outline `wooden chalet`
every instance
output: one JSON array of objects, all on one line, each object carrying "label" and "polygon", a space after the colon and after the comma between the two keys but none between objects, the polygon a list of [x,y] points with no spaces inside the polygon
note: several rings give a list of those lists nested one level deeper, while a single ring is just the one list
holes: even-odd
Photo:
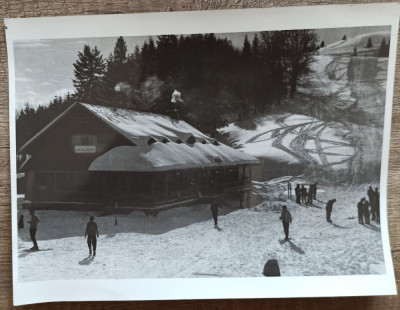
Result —
[{"label": "wooden chalet", "polygon": [[228,196],[234,198],[248,206],[250,197],[251,175],[250,165],[256,165],[260,162],[255,158],[221,143],[205,135],[185,122],[174,120],[169,117],[125,109],[119,109],[82,103],[75,103],[22,146],[18,153],[29,158],[21,167],[20,172],[25,173],[25,199],[23,203],[24,208],[37,209],[92,210],[119,212],[129,212],[133,210],[148,210],[173,207],[184,204],[195,203],[204,198],[218,196]]}]

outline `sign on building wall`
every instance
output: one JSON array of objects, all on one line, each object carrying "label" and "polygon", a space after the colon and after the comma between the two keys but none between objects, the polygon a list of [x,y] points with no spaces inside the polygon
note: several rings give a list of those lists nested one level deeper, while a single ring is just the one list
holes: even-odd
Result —
[{"label": "sign on building wall", "polygon": [[76,145],[75,148],[75,153],[96,153],[96,146],[88,145]]}]

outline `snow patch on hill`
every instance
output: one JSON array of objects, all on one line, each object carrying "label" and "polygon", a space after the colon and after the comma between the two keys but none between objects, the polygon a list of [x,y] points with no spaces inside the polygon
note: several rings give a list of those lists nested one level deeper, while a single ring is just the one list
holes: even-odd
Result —
[{"label": "snow patch on hill", "polygon": [[219,133],[228,135],[232,144],[236,147],[247,153],[259,158],[266,158],[271,159],[279,163],[307,163],[320,165],[324,164],[333,167],[351,158],[355,153],[354,147],[346,137],[349,132],[347,128],[340,123],[330,122],[324,122],[309,116],[292,114],[288,113],[261,117],[254,120],[256,127],[252,130],[241,128],[239,124],[231,123],[226,127],[219,129]]},{"label": "snow patch on hill", "polygon": [[[360,35],[353,38],[349,38],[346,40],[341,40],[324,47],[319,50],[319,54],[324,55],[353,55],[355,46],[357,49],[357,54],[360,55],[368,54],[373,56],[378,49],[383,39],[385,38],[387,44],[390,39],[390,31],[381,31],[377,32]],[[372,46],[371,48],[366,48],[367,43],[369,38],[371,38]]]}]

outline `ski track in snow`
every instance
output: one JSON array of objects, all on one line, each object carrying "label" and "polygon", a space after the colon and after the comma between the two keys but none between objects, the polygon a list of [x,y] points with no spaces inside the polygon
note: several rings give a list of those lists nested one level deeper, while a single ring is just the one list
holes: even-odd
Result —
[{"label": "ski track in snow", "polygon": [[[142,278],[232,277],[260,277],[265,263],[269,259],[277,259],[283,276],[314,276],[368,274],[384,272],[384,266],[380,228],[379,224],[373,222],[367,227],[358,224],[356,206],[357,200],[366,194],[367,185],[361,187],[319,188],[315,204],[307,207],[294,203],[293,199],[277,199],[282,190],[279,186],[273,193],[274,197],[265,200],[259,205],[250,209],[240,209],[219,217],[219,226],[224,230],[218,231],[214,229],[212,219],[175,229],[162,234],[128,233],[118,233],[118,226],[115,234],[103,234],[98,240],[97,256],[93,259],[89,257],[86,241],[83,237],[72,237],[49,240],[38,240],[40,248],[53,250],[34,252],[24,252],[32,243],[19,240],[18,252],[19,258],[19,279],[23,282],[28,281],[74,279]],[[279,220],[281,205],[286,204],[293,217],[293,222],[290,228],[290,241],[280,245],[278,241],[284,237],[282,224]],[[334,205],[332,215],[333,225],[325,221],[325,202],[334,197],[338,200]],[[268,185],[258,187],[265,189]],[[270,187],[268,195],[273,191]],[[41,226],[46,225],[42,220]]]}]

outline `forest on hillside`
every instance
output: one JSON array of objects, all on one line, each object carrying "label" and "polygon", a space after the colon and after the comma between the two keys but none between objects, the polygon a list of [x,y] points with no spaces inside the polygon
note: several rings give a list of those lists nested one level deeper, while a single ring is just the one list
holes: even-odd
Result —
[{"label": "forest on hillside", "polygon": [[117,38],[113,52],[106,58],[96,46],[84,45],[73,64],[75,93],[69,93],[63,97],[55,97],[48,106],[39,106],[36,110],[28,104],[18,113],[16,122],[17,138],[17,150],[35,134],[76,101],[119,108],[125,108],[161,114],[184,120],[201,131],[211,136],[215,134],[217,128],[224,126],[229,122],[245,119],[251,114],[263,114],[268,112],[272,106],[281,104],[282,100],[295,97],[298,87],[305,83],[318,49],[324,44],[313,30],[289,30],[283,31],[261,32],[254,34],[250,41],[246,35],[242,47],[237,49],[227,38],[222,38],[212,34],[200,34],[185,36],[167,35],[159,36],[154,40],[151,36],[140,46],[136,46],[133,51],[129,51],[124,37]]}]

